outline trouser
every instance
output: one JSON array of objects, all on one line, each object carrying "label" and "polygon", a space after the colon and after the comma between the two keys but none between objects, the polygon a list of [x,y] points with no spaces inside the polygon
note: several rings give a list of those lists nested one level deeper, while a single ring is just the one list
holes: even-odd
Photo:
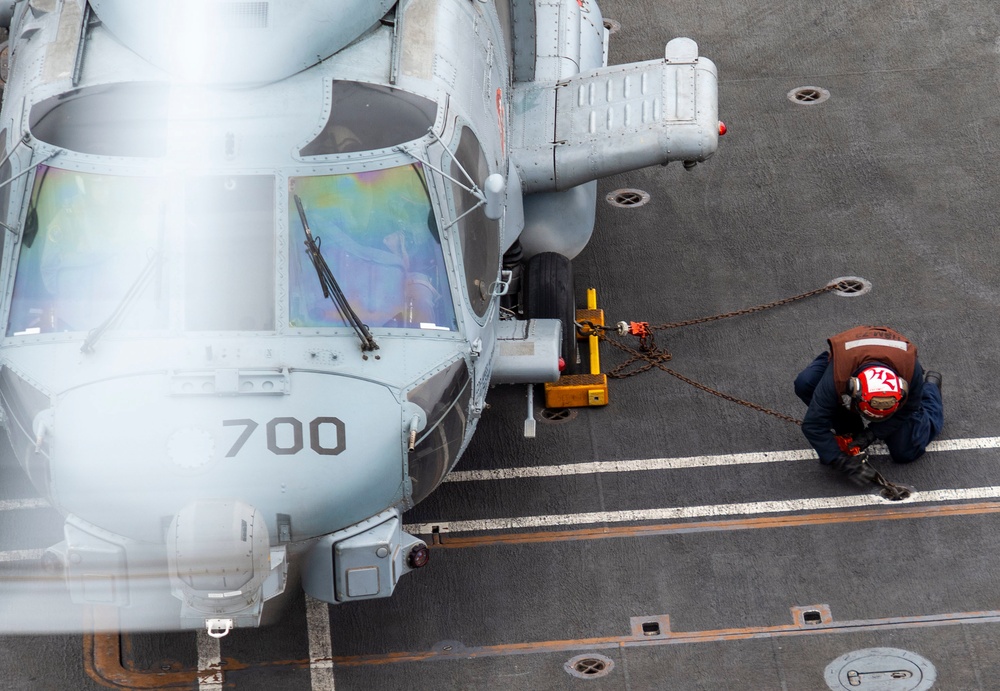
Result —
[{"label": "trouser", "polygon": [[[895,415],[883,422],[873,422],[868,425],[877,438],[884,441],[894,462],[907,463],[917,460],[926,450],[927,445],[937,436],[943,426],[943,404],[940,390],[936,385],[926,384],[922,387],[920,402],[916,408]],[[829,364],[829,352],[822,352],[795,378],[795,394],[808,406],[812,399],[813,393]],[[856,411],[839,406],[831,422],[834,435],[854,435],[864,431],[864,424],[860,415]]]}]

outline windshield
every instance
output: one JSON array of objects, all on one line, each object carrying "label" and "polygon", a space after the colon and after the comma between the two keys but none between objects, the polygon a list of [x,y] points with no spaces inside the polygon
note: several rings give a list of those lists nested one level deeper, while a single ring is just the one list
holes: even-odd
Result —
[{"label": "windshield", "polygon": [[[142,270],[164,248],[165,192],[155,179],[85,174],[39,165],[22,238],[7,335],[22,335],[61,331],[82,331],[92,329],[112,314]],[[123,320],[132,328],[154,328],[166,326],[166,300],[162,300],[163,274],[160,268],[151,279],[155,287],[138,296]]]},{"label": "windshield", "polygon": [[[419,164],[378,171],[351,174],[290,178],[288,208],[295,209],[294,196],[300,197],[313,235],[320,243],[321,252],[355,312],[368,327],[416,328],[434,330],[453,330],[457,328],[438,230]],[[348,324],[333,301],[323,295],[322,287],[305,251],[305,234],[300,218],[290,213],[290,325],[296,327],[328,327]]]},{"label": "windshield", "polygon": [[[41,165],[37,171],[24,226],[7,331],[12,336],[69,331],[91,331],[116,314],[112,329],[161,330],[175,324],[188,331],[262,331],[274,329],[274,176],[197,176],[179,179],[88,174]],[[172,290],[178,299],[168,299]]]},{"label": "windshield", "polygon": [[[272,331],[275,327],[275,177],[270,175],[180,177],[176,178],[120,176],[83,173],[42,165],[36,171],[23,231],[6,334],[16,336],[61,332],[90,332],[115,315],[111,330]],[[344,175],[291,178],[288,208],[294,209],[293,195],[299,195],[323,256],[360,319],[368,326],[450,331],[458,329],[438,231],[419,165]],[[326,297],[305,249],[301,219],[293,212],[288,217],[290,231],[288,324],[292,327],[336,327],[347,325],[334,302]]]}]

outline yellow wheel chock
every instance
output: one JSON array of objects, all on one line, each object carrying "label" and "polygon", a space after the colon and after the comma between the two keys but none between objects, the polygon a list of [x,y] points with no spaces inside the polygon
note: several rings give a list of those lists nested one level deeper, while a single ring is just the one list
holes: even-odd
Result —
[{"label": "yellow wheel chock", "polygon": [[557,382],[544,383],[545,403],[547,408],[569,408],[608,405],[608,392],[607,375],[600,373],[599,348],[600,330],[595,327],[604,327],[604,311],[597,308],[596,289],[587,288],[587,309],[576,310],[576,322],[582,325],[577,334],[577,339],[587,341],[589,350],[590,373],[562,375]]}]

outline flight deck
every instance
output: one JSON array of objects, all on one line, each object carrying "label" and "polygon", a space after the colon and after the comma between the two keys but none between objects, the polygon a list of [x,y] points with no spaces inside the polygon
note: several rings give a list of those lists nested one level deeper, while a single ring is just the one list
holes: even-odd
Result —
[{"label": "flight deck", "polygon": [[[601,179],[594,239],[573,262],[578,306],[593,287],[608,321],[672,322],[729,312],[794,296],[848,276],[865,286],[854,294],[828,292],[753,314],[656,332],[656,343],[673,356],[664,366],[716,390],[798,418],[805,412],[791,388],[795,377],[838,331],[860,324],[889,325],[914,340],[924,367],[942,372],[946,428],[920,461],[896,465],[876,447],[872,462],[889,480],[915,489],[906,501],[887,501],[875,487],[859,489],[818,462],[795,424],[700,391],[659,368],[609,383],[608,406],[545,410],[540,386],[535,389],[536,436],[524,438],[528,387],[504,384],[491,391],[475,437],[456,469],[432,495],[403,516],[404,528],[430,544],[430,564],[401,580],[392,597],[331,606],[300,594],[282,621],[260,629],[235,629],[221,640],[193,632],[111,634],[114,612],[95,608],[79,634],[45,634],[47,613],[69,603],[63,584],[46,581],[37,563],[43,549],[61,538],[62,520],[35,492],[12,460],[0,468],[0,617],[28,618],[29,628],[0,638],[0,665],[5,688],[250,690],[475,689],[763,690],[988,691],[1000,680],[1000,322],[997,229],[1000,225],[1000,18],[990,4],[895,0],[875,5],[848,0],[780,7],[760,0],[721,3],[602,0],[601,7],[610,27],[610,64],[657,58],[670,37],[691,36],[718,67],[720,115],[729,129],[714,158],[687,171],[680,162]],[[602,370],[619,365],[627,356],[604,343]],[[45,606],[17,597],[35,588],[50,590]]]}]

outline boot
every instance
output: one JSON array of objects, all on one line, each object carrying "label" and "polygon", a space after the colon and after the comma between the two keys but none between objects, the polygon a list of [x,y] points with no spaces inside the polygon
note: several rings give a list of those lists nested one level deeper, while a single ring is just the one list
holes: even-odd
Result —
[{"label": "boot", "polygon": [[925,383],[928,383],[936,385],[940,393],[942,390],[942,377],[941,373],[934,371],[926,371],[924,379]]}]

